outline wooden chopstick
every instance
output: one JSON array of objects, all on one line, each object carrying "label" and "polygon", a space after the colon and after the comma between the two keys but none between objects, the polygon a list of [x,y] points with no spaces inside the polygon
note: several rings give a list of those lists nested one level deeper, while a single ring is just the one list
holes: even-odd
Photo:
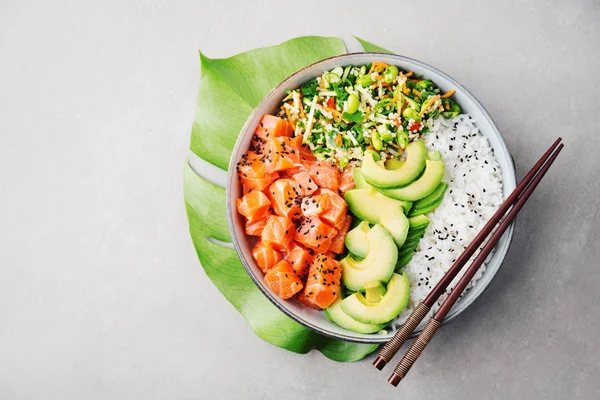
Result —
[{"label": "wooden chopstick", "polygon": [[412,333],[429,312],[431,308],[479,247],[500,221],[508,210],[515,202],[531,182],[540,169],[549,158],[562,140],[563,139],[559,137],[542,156],[508,197],[476,236],[467,248],[456,260],[451,267],[433,289],[423,302],[419,303],[407,320],[398,330],[393,337],[387,344],[383,346],[373,364],[377,369],[381,370],[392,358],[408,339]]},{"label": "wooden chopstick", "polygon": [[530,196],[536,188],[564,146],[561,143],[556,150],[542,167],[522,194],[518,199],[510,211],[506,216],[472,263],[467,269],[455,287],[442,304],[440,308],[424,328],[395,369],[388,381],[395,386],[404,378],[412,366],[436,332],[444,318],[459,298],[469,283],[495,246],[498,241],[507,229]]}]

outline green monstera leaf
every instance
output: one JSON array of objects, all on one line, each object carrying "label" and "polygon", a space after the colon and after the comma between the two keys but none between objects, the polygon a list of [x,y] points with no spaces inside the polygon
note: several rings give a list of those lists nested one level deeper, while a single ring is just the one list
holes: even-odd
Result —
[{"label": "green monstera leaf", "polygon": [[381,47],[380,47],[365,40],[357,37],[355,37],[359,42],[366,52],[376,52],[393,54],[393,52]]},{"label": "green monstera leaf", "polygon": [[[237,255],[230,245],[231,240],[226,217],[225,189],[202,178],[186,163],[184,171],[184,197],[191,235],[199,260],[207,275],[223,295],[242,315],[256,334],[267,342],[296,353],[306,353],[315,348],[332,360],[346,362],[360,360],[377,349],[377,345],[349,343],[324,337],[300,325],[278,310],[256,287],[246,272]],[[190,148],[193,153],[205,161],[224,170],[228,167],[231,153],[241,128],[252,111],[266,93],[287,76],[313,62],[346,52],[343,41],[337,38],[317,37],[300,37],[275,46],[254,50],[225,59],[211,59],[200,53],[201,76],[196,115],[193,126]],[[357,38],[366,51],[387,51]]]}]

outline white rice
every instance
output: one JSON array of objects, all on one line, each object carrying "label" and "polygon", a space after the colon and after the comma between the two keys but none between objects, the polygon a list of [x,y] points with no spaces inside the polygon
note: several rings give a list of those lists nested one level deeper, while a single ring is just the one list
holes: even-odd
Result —
[{"label": "white rice", "polygon": [[[410,278],[411,288],[409,305],[391,324],[391,329],[397,329],[410,315],[417,304],[423,300],[477,234],[503,201],[502,184],[502,173],[487,139],[479,132],[474,120],[467,115],[461,115],[449,120],[439,117],[434,121],[430,132],[423,137],[429,151],[439,149],[446,167],[444,179],[449,185],[443,200],[439,207],[428,215],[430,223],[423,238],[419,241],[419,246],[411,261],[404,269]],[[433,311],[437,310],[462,275],[460,273],[434,307]],[[467,288],[471,288],[482,275],[487,267],[484,263]]]}]

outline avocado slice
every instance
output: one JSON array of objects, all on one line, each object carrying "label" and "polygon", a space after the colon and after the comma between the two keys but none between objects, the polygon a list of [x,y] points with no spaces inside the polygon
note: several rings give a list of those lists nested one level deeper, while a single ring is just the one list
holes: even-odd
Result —
[{"label": "avocado slice", "polygon": [[370,324],[384,324],[395,318],[408,305],[410,290],[410,283],[406,273],[398,274],[394,273],[391,278],[386,287],[387,291],[379,303],[369,302],[362,293],[356,293],[342,300],[341,305],[342,310],[352,318],[360,322]]},{"label": "avocado slice", "polygon": [[355,185],[356,189],[364,188],[368,188],[373,187],[367,183],[364,179],[362,175],[361,168],[354,168],[353,171],[353,178]]},{"label": "avocado slice", "polygon": [[371,154],[365,154],[361,170],[363,177],[367,183],[378,188],[396,188],[406,186],[412,183],[422,172],[426,165],[427,154],[427,150],[423,141],[416,140],[406,146],[407,157],[406,161],[399,169],[389,170],[376,163]]},{"label": "avocado slice", "polygon": [[386,160],[384,164],[386,169],[389,170],[396,170],[401,168],[405,163],[405,161],[403,161],[391,158],[391,159]]},{"label": "avocado slice", "polygon": [[340,263],[342,268],[342,283],[349,289],[355,291],[363,290],[368,283],[381,282],[387,282],[393,273],[397,260],[398,250],[390,234],[381,225],[375,224],[366,235],[369,247],[369,251],[364,259],[359,261],[350,256],[345,257]]},{"label": "avocado slice", "polygon": [[340,295],[332,305],[325,309],[325,313],[328,319],[339,326],[343,328],[354,332],[368,334],[377,332],[384,328],[386,324],[364,324],[355,320],[342,311],[341,304],[343,299],[340,293]]},{"label": "avocado slice", "polygon": [[[436,161],[426,160],[426,165],[425,170],[421,177],[407,186],[401,188],[391,189],[379,189],[381,193],[391,198],[399,200],[412,201],[423,199],[433,192],[438,186],[442,180],[444,175],[444,163],[441,161]],[[363,169],[363,177],[364,175],[364,167]]]},{"label": "avocado slice", "polygon": [[387,197],[378,192],[375,188],[369,188],[353,189],[345,192],[345,199],[351,212],[357,217],[372,224],[381,224],[390,231],[396,243],[402,244],[406,237],[406,226],[405,215],[413,204],[409,202],[398,201]]},{"label": "avocado slice", "polygon": [[427,156],[428,159],[434,161],[441,161],[442,158],[441,153],[439,150],[435,150],[430,152],[429,152]]},{"label": "avocado slice", "polygon": [[384,286],[379,282],[374,282],[365,284],[365,296],[368,302],[379,302],[385,296],[386,290]]},{"label": "avocado slice", "polygon": [[362,221],[358,226],[348,232],[345,238],[345,245],[348,250],[352,254],[364,259],[367,255],[369,251],[369,244],[367,238],[367,234],[370,229],[368,221]]},{"label": "avocado slice", "polygon": [[409,225],[408,218],[403,214],[394,214],[392,215],[384,215],[380,218],[380,222],[381,226],[387,230],[392,236],[395,244],[400,248],[404,243],[408,234],[409,229]]},{"label": "avocado slice", "polygon": [[421,215],[417,216],[408,218],[409,223],[410,233],[414,230],[421,229],[425,230],[428,226],[430,221],[428,217],[424,215]]},{"label": "avocado slice", "polygon": [[415,208],[414,213],[412,209],[410,215],[413,216],[421,215],[422,214],[426,214],[433,211],[434,210],[442,203],[443,199],[444,198],[439,198],[435,203],[431,204],[430,205],[423,208],[416,209]]},{"label": "avocado slice", "polygon": [[425,214],[437,208],[442,201],[445,193],[449,185],[445,182],[441,182],[435,190],[431,194],[424,198],[413,203],[413,206],[408,215],[412,217],[421,214]]},{"label": "avocado slice", "polygon": [[405,203],[387,197],[382,195],[373,188],[362,188],[360,189],[353,189],[346,192],[344,196],[350,210],[353,214],[362,220],[367,221],[372,224],[378,224],[382,215],[392,215],[402,213]]}]

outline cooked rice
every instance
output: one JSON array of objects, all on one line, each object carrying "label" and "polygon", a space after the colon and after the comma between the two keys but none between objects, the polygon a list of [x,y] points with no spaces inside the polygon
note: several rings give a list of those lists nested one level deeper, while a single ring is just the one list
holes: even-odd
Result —
[{"label": "cooked rice", "polygon": [[[417,304],[423,300],[477,234],[503,201],[502,182],[502,173],[487,139],[480,133],[473,119],[464,114],[448,120],[439,117],[434,122],[430,132],[423,137],[429,151],[439,149],[446,167],[444,179],[449,185],[443,200],[439,207],[428,215],[430,223],[424,236],[420,241],[418,249],[410,262],[404,269],[410,278],[411,288],[409,306],[391,323],[391,328],[395,329],[406,320]],[[434,306],[432,310],[436,311],[463,274],[459,274]],[[483,274],[486,268],[485,262],[466,289],[471,288]]]}]

